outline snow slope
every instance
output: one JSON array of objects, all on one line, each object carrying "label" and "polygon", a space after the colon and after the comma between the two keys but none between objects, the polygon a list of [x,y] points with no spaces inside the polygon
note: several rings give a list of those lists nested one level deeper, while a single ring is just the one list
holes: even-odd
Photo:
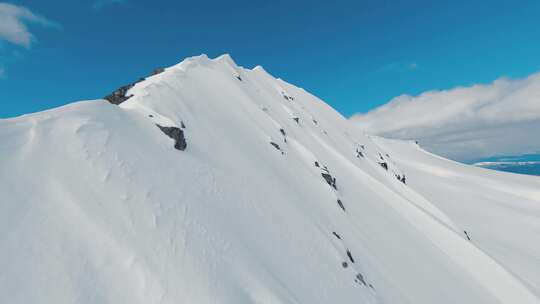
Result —
[{"label": "snow slope", "polygon": [[[269,75],[261,66],[251,70],[238,67],[227,54],[212,60],[204,56],[194,57],[134,85],[127,93],[133,96],[118,106],[100,100],[80,102],[47,111],[0,121],[0,303],[438,303],[540,303],[540,179],[461,165],[424,152],[412,143],[371,138],[323,102],[303,90]],[[188,146],[183,152],[174,148],[175,143],[155,125],[181,129]],[[406,175],[406,184],[396,178]]]}]

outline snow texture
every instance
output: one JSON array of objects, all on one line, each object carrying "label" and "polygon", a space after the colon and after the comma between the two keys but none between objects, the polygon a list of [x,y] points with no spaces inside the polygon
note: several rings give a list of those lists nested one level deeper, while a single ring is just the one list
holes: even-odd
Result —
[{"label": "snow texture", "polygon": [[[425,152],[414,143],[369,136],[316,97],[267,73],[261,66],[251,70],[238,67],[227,54],[212,60],[204,56],[193,57],[133,85],[126,93],[130,98],[116,106],[103,100],[83,101],[47,111],[0,121],[0,303],[147,303],[292,303],[475,303],[540,304],[540,179],[462,165]],[[161,131],[172,130],[188,144],[184,150],[174,148],[178,141]]]}]

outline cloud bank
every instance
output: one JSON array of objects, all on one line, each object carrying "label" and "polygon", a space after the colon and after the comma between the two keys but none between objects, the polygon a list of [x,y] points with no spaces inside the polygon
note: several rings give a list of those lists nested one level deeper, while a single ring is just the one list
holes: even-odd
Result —
[{"label": "cloud bank", "polygon": [[0,3],[0,40],[6,40],[11,43],[29,48],[35,40],[34,36],[28,29],[27,24],[31,23],[47,27],[59,27],[59,25],[39,15],[35,14],[28,9],[24,7],[6,3]]},{"label": "cloud bank", "polygon": [[437,154],[461,161],[471,161],[486,157],[540,152],[540,72],[523,79],[514,80],[503,78],[499,79],[488,85],[476,85],[468,87],[460,87],[443,91],[429,91],[417,96],[402,95],[393,99],[388,103],[365,114],[356,114],[350,119],[358,124],[368,133],[394,138],[418,140],[423,147]]}]

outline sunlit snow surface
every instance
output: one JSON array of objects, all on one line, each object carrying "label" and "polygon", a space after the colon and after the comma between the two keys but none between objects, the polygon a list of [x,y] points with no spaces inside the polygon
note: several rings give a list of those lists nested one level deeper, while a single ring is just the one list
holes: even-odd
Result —
[{"label": "sunlit snow surface", "polygon": [[[369,137],[320,100],[301,89],[272,77],[260,67],[250,70],[236,66],[227,54],[212,60],[204,56],[190,58],[136,85],[128,92],[134,96],[117,107],[102,100],[80,102],[52,110],[0,121],[0,303],[414,303],[540,303],[540,178],[510,174],[454,163],[421,150],[415,143]],[[182,127],[188,144],[184,152],[174,149],[174,142],[155,126]],[[336,179],[334,188],[322,177],[325,173]],[[406,184],[396,179],[406,174]]]}]

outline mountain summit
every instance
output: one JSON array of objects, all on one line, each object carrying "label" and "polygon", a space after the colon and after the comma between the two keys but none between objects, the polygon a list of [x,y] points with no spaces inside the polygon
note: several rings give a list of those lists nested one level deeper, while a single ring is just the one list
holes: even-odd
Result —
[{"label": "mountain summit", "polygon": [[250,70],[237,66],[228,54],[211,60],[205,55],[186,59],[178,65],[155,71],[153,75],[115,91],[104,100],[82,101],[51,110],[0,121],[0,303],[142,303],[311,303],[492,303],[525,304],[540,303],[540,179],[533,177],[508,174],[459,164],[427,153],[414,143],[369,136],[322,101],[302,89],[275,78],[260,67]]}]

